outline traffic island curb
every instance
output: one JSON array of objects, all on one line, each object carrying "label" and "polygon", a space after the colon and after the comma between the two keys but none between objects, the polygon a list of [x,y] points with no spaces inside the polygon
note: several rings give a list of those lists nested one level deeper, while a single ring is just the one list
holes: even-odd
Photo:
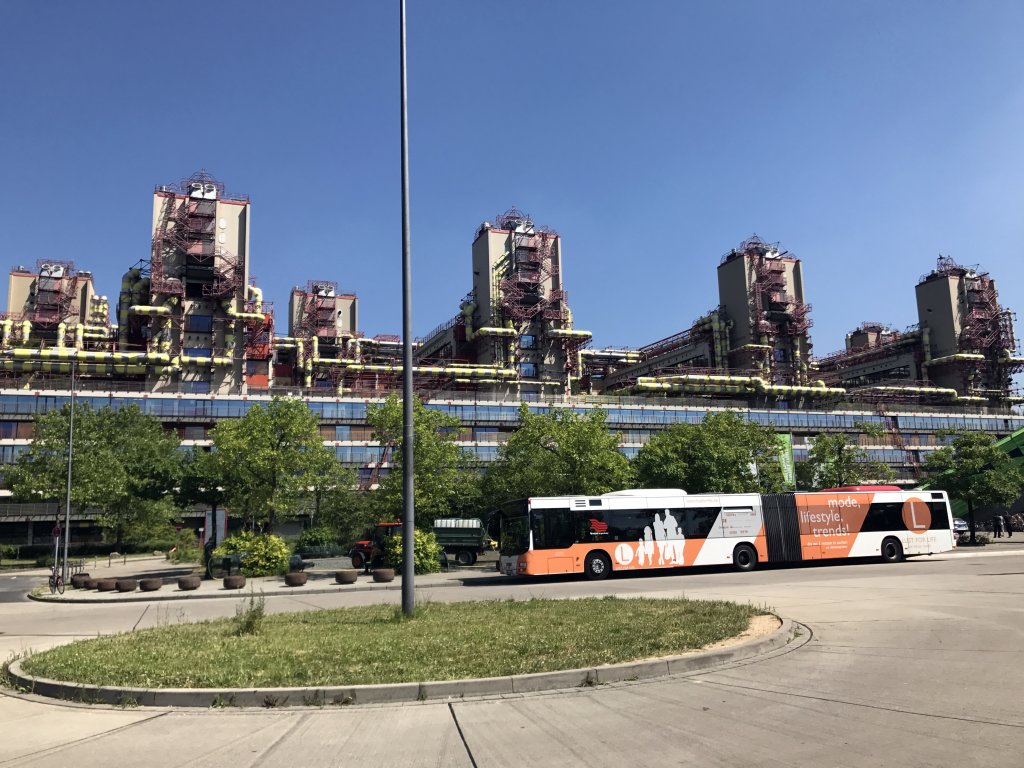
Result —
[{"label": "traffic island curb", "polygon": [[227,689],[200,688],[190,689],[150,689],[79,684],[37,677],[21,671],[21,660],[12,661],[6,671],[9,683],[21,691],[66,701],[122,706],[169,707],[258,707],[262,708],[399,703],[461,699],[468,697],[520,694],[588,687],[617,682],[645,680],[696,672],[764,655],[788,645],[802,634],[792,620],[780,618],[780,626],[771,634],[728,647],[662,658],[588,668],[490,678],[389,684],[310,687]]},{"label": "traffic island curb", "polygon": [[[230,590],[219,587],[214,591],[184,591],[176,589],[168,592],[132,593],[117,593],[118,597],[77,597],[69,594],[59,595],[26,593],[28,598],[36,602],[55,604],[109,604],[170,601],[175,600],[236,599],[250,595],[250,589],[238,589]],[[323,587],[302,587],[301,594],[305,596],[317,594],[345,594],[353,592],[369,592],[394,591],[403,589],[400,580],[390,583],[341,584],[333,583]],[[256,593],[268,598],[279,596],[290,597],[297,593],[296,588],[285,588],[283,579],[280,583],[281,588],[270,591],[257,590]],[[438,583],[417,583],[416,590],[463,586],[464,582],[461,578]]]}]

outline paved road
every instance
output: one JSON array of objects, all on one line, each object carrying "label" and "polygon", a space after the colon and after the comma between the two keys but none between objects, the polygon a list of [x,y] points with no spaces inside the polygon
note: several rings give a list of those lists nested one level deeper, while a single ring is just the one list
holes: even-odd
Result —
[{"label": "paved road", "polygon": [[[690,676],[564,692],[452,702],[334,709],[154,711],[83,708],[0,696],[0,719],[8,736],[0,740],[0,766],[107,766],[118,762],[153,766],[440,766],[679,766],[1021,766],[1024,759],[1024,552],[1007,551],[915,560],[901,565],[849,564],[758,571],[745,574],[711,570],[679,576],[622,578],[598,584],[566,579],[514,583],[484,577],[470,586],[429,590],[429,600],[616,594],[738,599],[766,605],[807,626],[800,646],[755,661]],[[42,648],[79,636],[234,613],[234,599],[152,606],[0,604],[0,654],[27,646]],[[276,597],[267,601],[274,612],[400,599],[395,592]]]}]

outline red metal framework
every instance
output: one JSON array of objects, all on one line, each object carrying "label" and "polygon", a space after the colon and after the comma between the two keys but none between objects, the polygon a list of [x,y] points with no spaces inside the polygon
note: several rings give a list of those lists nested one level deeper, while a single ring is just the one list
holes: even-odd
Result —
[{"label": "red metal framework", "polygon": [[504,315],[519,324],[526,322],[539,315],[547,320],[564,320],[568,316],[565,291],[553,290],[545,296],[545,283],[558,274],[557,261],[554,257],[556,236],[548,232],[523,232],[513,231],[508,273],[498,282],[501,293],[501,308]]},{"label": "red metal framework", "polygon": [[310,280],[307,284],[307,289],[302,295],[302,308],[298,323],[297,335],[307,339],[317,337],[334,339],[337,335],[336,314],[337,308],[338,285],[335,281],[323,280]]},{"label": "red metal framework", "polygon": [[52,328],[68,317],[76,297],[77,278],[74,263],[70,261],[44,260],[37,261],[37,275],[30,319],[34,327],[42,329]]},{"label": "red metal framework", "polygon": [[247,359],[256,360],[269,360],[273,355],[274,321],[274,311],[272,302],[262,302],[257,306],[257,302],[247,301],[245,305],[245,314],[262,314],[263,320],[247,319],[245,323],[245,353]]}]

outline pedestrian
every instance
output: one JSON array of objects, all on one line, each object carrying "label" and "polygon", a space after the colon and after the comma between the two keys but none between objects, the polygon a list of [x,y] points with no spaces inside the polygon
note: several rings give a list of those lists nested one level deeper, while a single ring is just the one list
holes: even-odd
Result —
[{"label": "pedestrian", "polygon": [[1006,532],[1008,537],[1012,537],[1013,533],[1014,525],[1014,519],[1012,515],[1007,515],[1005,518],[1005,522]]},{"label": "pedestrian", "polygon": [[993,530],[995,538],[1001,538],[1003,531],[1003,520],[1001,515],[995,515],[993,518]]}]

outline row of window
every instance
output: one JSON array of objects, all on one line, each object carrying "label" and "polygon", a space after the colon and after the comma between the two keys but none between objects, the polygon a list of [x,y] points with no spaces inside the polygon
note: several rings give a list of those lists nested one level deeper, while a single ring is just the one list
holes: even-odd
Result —
[{"label": "row of window", "polygon": [[[195,417],[230,418],[244,416],[252,405],[264,401],[235,399],[147,398],[137,395],[99,395],[81,394],[75,400],[100,408],[108,406],[116,408],[134,404],[145,412],[162,417]],[[782,429],[801,431],[825,429],[855,430],[857,422],[881,424],[884,418],[874,415],[751,410],[743,413],[749,421]],[[937,414],[926,416],[892,416],[900,430],[920,430],[961,429],[1008,433],[1024,427],[1024,417],[1014,415],[1000,416],[969,416],[957,414]],[[702,411],[652,408],[610,408],[606,410],[609,427],[637,424],[700,423],[707,413]],[[466,404],[429,403],[428,408],[450,414],[465,424],[496,422],[514,424],[518,421],[519,407],[493,404]],[[71,398],[47,395],[0,395],[0,414],[36,414],[62,407]],[[365,420],[367,411],[366,402],[340,402],[310,400],[307,404],[323,420]],[[535,405],[529,408],[534,413],[550,412],[550,407]],[[574,407],[573,412],[587,414],[591,408]],[[208,386],[207,382],[191,382],[198,387]]]}]

